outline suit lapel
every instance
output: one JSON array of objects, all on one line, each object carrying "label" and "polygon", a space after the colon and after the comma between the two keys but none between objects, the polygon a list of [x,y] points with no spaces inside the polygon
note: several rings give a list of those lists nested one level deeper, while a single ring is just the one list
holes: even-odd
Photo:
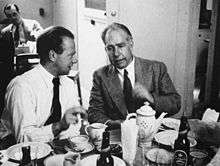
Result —
[{"label": "suit lapel", "polygon": [[107,80],[106,82],[109,93],[112,99],[118,108],[122,115],[126,118],[127,114],[127,110],[124,100],[124,96],[120,81],[117,73],[115,70],[115,69],[112,68],[112,69],[108,71]]},{"label": "suit lapel", "polygon": [[138,82],[144,86],[151,92],[153,88],[152,86],[153,71],[150,64],[149,64],[147,60],[146,60],[144,64],[141,59],[136,57],[135,58],[135,82]]}]

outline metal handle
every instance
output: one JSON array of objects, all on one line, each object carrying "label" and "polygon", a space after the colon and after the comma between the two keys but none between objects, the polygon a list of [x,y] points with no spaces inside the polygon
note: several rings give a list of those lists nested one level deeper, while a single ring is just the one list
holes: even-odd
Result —
[{"label": "metal handle", "polygon": [[117,12],[116,11],[112,11],[111,14],[111,16],[115,17],[117,14]]}]

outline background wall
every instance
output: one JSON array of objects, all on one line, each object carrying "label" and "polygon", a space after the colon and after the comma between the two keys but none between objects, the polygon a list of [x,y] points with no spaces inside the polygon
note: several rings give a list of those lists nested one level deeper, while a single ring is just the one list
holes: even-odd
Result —
[{"label": "background wall", "polygon": [[[77,11],[78,13],[77,4],[77,0],[53,0],[53,25],[58,25],[63,26],[68,29],[72,31],[75,37],[76,49],[77,50],[76,53],[78,57],[78,28]],[[77,70],[78,68],[78,64],[74,64],[73,69],[73,70]]]},{"label": "background wall", "polygon": [[[20,10],[22,17],[29,19],[34,19],[38,21],[39,21],[43,28],[45,28],[53,24],[53,1],[49,0],[1,0],[0,3],[0,21],[4,19],[5,17],[3,10],[3,7],[8,3],[13,3],[17,4]],[[39,12],[39,8],[43,8],[45,12],[45,14],[44,16],[40,16]]]}]

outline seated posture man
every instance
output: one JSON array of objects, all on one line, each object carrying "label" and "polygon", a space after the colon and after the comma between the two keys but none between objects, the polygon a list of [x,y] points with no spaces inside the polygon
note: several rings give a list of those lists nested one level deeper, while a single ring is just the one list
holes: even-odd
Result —
[{"label": "seated posture man", "polygon": [[40,59],[40,64],[31,70],[28,71],[23,74],[16,77],[9,83],[5,97],[5,109],[3,112],[2,118],[4,123],[9,131],[16,136],[17,142],[28,141],[49,141],[57,137],[68,135],[68,137],[78,134],[74,127],[76,127],[78,131],[78,113],[85,115],[85,111],[79,106],[78,96],[76,84],[74,84],[72,80],[66,76],[69,72],[73,64],[77,61],[75,53],[76,53],[75,49],[74,36],[70,31],[62,27],[59,26],[55,27],[51,27],[45,30],[37,39],[37,49]]},{"label": "seated posture man", "polygon": [[119,127],[122,120],[126,119],[126,114],[134,112],[147,101],[156,111],[157,115],[163,112],[167,112],[170,115],[177,113],[181,106],[181,97],[177,92],[167,72],[166,66],[160,62],[143,59],[134,56],[133,51],[133,41],[132,36],[128,28],[124,25],[118,23],[114,23],[105,28],[102,34],[102,39],[105,45],[105,49],[111,63],[111,64],[103,67],[94,72],[93,79],[93,86],[91,90],[88,113],[90,123],[97,122],[105,123],[110,126]]},{"label": "seated posture man", "polygon": [[[4,8],[4,12],[10,24],[3,29],[2,30],[0,36],[0,74],[1,75],[0,82],[1,86],[0,87],[0,116],[1,114],[3,109],[2,108],[4,107],[3,100],[5,93],[6,88],[9,82],[14,76],[14,55],[18,53],[29,52],[35,53],[36,51],[36,38],[43,29],[42,28],[39,23],[35,20],[25,19],[21,17],[19,9],[17,5],[15,4],[7,4]],[[22,50],[22,47],[20,51],[17,48],[19,44],[24,44],[28,46],[30,50]]]},{"label": "seated posture man", "polygon": [[35,41],[36,39],[36,38],[42,30],[42,28],[40,24],[36,20],[26,19],[22,18],[18,7],[16,4],[7,4],[4,8],[4,12],[6,16],[9,20],[9,22],[12,22],[8,26],[3,29],[1,33],[2,33],[3,38],[10,38],[11,40],[9,32],[10,33],[12,33],[12,35],[14,42],[14,46],[16,47],[20,44],[25,43],[28,41]]}]

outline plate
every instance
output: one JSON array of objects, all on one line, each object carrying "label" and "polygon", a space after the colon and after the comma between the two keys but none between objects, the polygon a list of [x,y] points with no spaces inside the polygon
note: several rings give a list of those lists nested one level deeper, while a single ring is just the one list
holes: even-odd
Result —
[{"label": "plate", "polygon": [[[84,166],[96,166],[96,162],[97,158],[99,155],[92,155],[90,156],[89,156],[81,160],[81,165]],[[114,160],[114,166],[126,166],[125,162],[121,159],[115,156],[112,156]]]},{"label": "plate", "polygon": [[154,148],[150,150],[145,154],[145,157],[152,162],[160,164],[170,164],[172,160],[173,154],[173,153],[166,151],[168,150],[158,148]]},{"label": "plate", "polygon": [[7,149],[6,152],[7,157],[15,160],[21,160],[22,156],[22,147],[25,146],[30,146],[31,148],[31,159],[40,158],[42,158],[46,156],[52,151],[51,147],[47,144],[46,143],[34,142],[27,142],[23,143],[20,143],[12,146]]},{"label": "plate", "polygon": [[[174,143],[178,136],[178,131],[174,130],[164,130],[166,131],[162,131],[156,134],[155,135],[154,137],[155,141],[161,144],[173,147],[174,145]],[[189,137],[188,135],[188,138],[190,142],[190,147],[192,147],[196,145],[197,143],[197,142],[193,137]]]},{"label": "plate", "polygon": [[86,142],[88,143],[75,144],[74,149],[73,149],[69,147],[65,146],[65,150],[67,151],[80,152],[78,150],[78,149],[82,149],[84,150],[80,151],[81,155],[82,154],[90,152],[94,149],[94,145],[92,143]]},{"label": "plate", "polygon": [[169,118],[164,118],[162,122],[162,124],[170,128],[172,128],[177,131],[179,130],[180,122],[180,120],[179,119]]},{"label": "plate", "polygon": [[64,156],[64,154],[59,154],[57,155],[51,156],[45,159],[44,161],[44,165],[47,166],[63,166]]}]

